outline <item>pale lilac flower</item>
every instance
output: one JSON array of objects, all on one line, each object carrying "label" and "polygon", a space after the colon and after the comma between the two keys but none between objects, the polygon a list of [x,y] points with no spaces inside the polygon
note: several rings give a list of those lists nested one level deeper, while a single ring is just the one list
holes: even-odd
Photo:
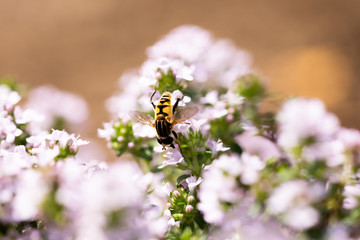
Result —
[{"label": "pale lilac flower", "polygon": [[4,138],[6,142],[10,144],[14,142],[15,138],[16,137],[21,135],[22,134],[22,130],[18,129],[9,116],[6,115],[8,114],[4,111],[5,112],[0,112],[0,139]]},{"label": "pale lilac flower", "polygon": [[46,180],[42,177],[40,172],[33,170],[29,169],[18,176],[18,180],[16,194],[14,199],[12,203],[13,210],[12,217],[15,221],[26,221],[35,218],[40,211],[40,206],[45,196],[49,190]]},{"label": "pale lilac flower", "polygon": [[[244,97],[234,93],[232,91],[228,91],[227,93],[221,96],[221,99],[225,101],[229,106],[239,106],[243,103],[245,99]],[[230,108],[229,111],[230,113]]]},{"label": "pale lilac flower", "polygon": [[242,194],[237,186],[236,177],[240,175],[242,167],[240,160],[236,155],[225,156],[227,155],[221,155],[219,159],[213,161],[213,162],[203,174],[204,179],[200,187],[200,190],[198,194],[200,201],[198,205],[198,209],[203,212],[205,220],[210,223],[217,224],[221,223],[225,215],[225,210],[222,206],[222,203],[235,203],[241,199]]},{"label": "pale lilac flower", "polygon": [[173,128],[174,131],[178,133],[181,133],[183,135],[188,135],[190,127],[190,124],[176,124]]},{"label": "pale lilac flower", "polygon": [[214,105],[208,106],[203,109],[201,113],[201,117],[204,118],[212,120],[214,120],[218,118],[220,118],[228,114],[227,105],[225,101],[217,101]]},{"label": "pale lilac flower", "polygon": [[41,122],[44,120],[44,116],[35,111],[31,109],[27,109],[23,111],[19,106],[17,106],[14,108],[14,112],[15,122],[18,124],[25,124],[33,122]]},{"label": "pale lilac flower", "polygon": [[139,82],[139,77],[136,71],[132,70],[124,73],[120,78],[118,82],[122,90],[121,92],[117,94],[112,96],[108,99],[106,101],[105,105],[107,109],[112,115],[120,118],[129,119],[128,114],[131,110],[137,109],[137,103],[140,98],[147,98],[147,104],[142,104],[141,107],[147,107],[145,106],[151,107],[149,100],[152,89],[148,86],[144,85]]},{"label": "pale lilac flower", "polygon": [[112,137],[114,137],[116,133],[115,134],[115,129],[113,127],[113,123],[109,122],[110,123],[103,123],[103,125],[104,129],[99,129],[97,130],[98,134],[98,135],[100,138],[104,138],[108,141],[110,141]]},{"label": "pale lilac flower", "polygon": [[133,132],[135,137],[142,137],[153,138],[157,136],[156,132],[154,128],[148,125],[145,125],[140,123],[136,123],[132,125]]},{"label": "pale lilac flower", "polygon": [[83,98],[78,95],[60,90],[52,86],[48,85],[38,87],[30,92],[27,100],[26,107],[33,109],[41,114],[46,116],[45,120],[42,122],[42,126],[46,129],[51,128],[55,121],[57,117],[63,118],[65,121],[71,125],[78,125],[84,123],[88,119],[89,113],[88,107],[86,102]]},{"label": "pale lilac flower", "polygon": [[174,104],[178,98],[182,99],[183,100],[179,101],[178,106],[185,106],[187,102],[188,103],[191,102],[191,98],[188,96],[184,96],[182,92],[178,90],[174,90],[176,91],[173,91],[172,95],[171,102]]},{"label": "pale lilac flower", "polygon": [[165,166],[181,164],[184,160],[184,159],[180,151],[176,148],[175,149],[169,150],[165,153],[165,157],[168,158],[161,163],[163,164],[158,167],[160,168],[164,168]]},{"label": "pale lilac flower", "polygon": [[256,155],[260,157],[260,159],[265,160],[265,161],[271,158],[278,158],[282,155],[281,154],[276,144],[269,140],[264,137],[257,135],[257,130],[253,129],[252,130],[248,130],[244,131],[241,135],[235,137],[235,141],[239,144],[238,145],[242,147],[244,151],[253,155]]},{"label": "pale lilac flower", "polygon": [[360,148],[360,131],[355,129],[352,129],[341,127],[337,134],[337,139],[338,139],[344,143],[346,149],[349,149]]},{"label": "pale lilac flower", "polygon": [[200,103],[205,104],[209,104],[214,105],[219,101],[218,92],[219,91],[214,90],[209,92],[206,95],[200,99]]},{"label": "pale lilac flower", "polygon": [[319,183],[314,184],[310,184],[303,180],[292,180],[282,184],[274,190],[267,203],[268,205],[268,210],[272,213],[276,214],[278,213],[282,213],[295,206],[296,202],[301,202],[305,205],[321,200],[321,199],[325,193],[325,187]]},{"label": "pale lilac flower", "polygon": [[70,150],[75,151],[75,152],[78,151],[79,147],[82,146],[86,145],[90,143],[89,141],[80,139],[80,136],[75,137],[75,135],[73,134],[71,134],[71,139],[69,143],[70,147]]},{"label": "pale lilac flower", "polygon": [[295,229],[295,230],[302,231],[314,226],[318,223],[320,215],[318,211],[315,208],[307,206],[302,206],[298,207],[295,207],[289,210],[284,217],[284,221],[285,221],[287,225]]},{"label": "pale lilac flower", "polygon": [[263,240],[265,235],[267,240],[293,240],[293,238],[286,229],[282,227],[279,223],[271,219],[262,218],[261,216],[257,217],[253,217],[249,215],[249,209],[250,207],[248,203],[240,204],[229,210],[220,225],[210,231],[209,235],[209,239],[228,239],[234,240],[238,239],[255,240]]},{"label": "pale lilac flower", "polygon": [[186,66],[182,60],[176,59],[171,59],[162,57],[160,58],[150,59],[145,62],[140,69],[140,77],[139,81],[140,83],[148,86],[153,85],[158,81],[158,70],[166,74],[171,70],[177,80],[183,79],[188,81],[192,81],[193,77],[194,67],[192,66]]},{"label": "pale lilac flower", "polygon": [[60,153],[60,147],[58,146],[54,146],[53,148],[49,149],[45,149],[38,153],[37,156],[38,160],[37,164],[40,166],[53,165],[55,161],[55,159]]},{"label": "pale lilac flower", "polygon": [[207,31],[197,26],[191,25],[185,25],[174,29],[160,40],[152,46],[147,49],[148,56],[152,58],[165,57],[182,59],[186,62],[191,63],[197,61],[204,53],[209,47],[212,42],[212,38],[211,34]]},{"label": "pale lilac flower", "polygon": [[251,59],[249,54],[243,51],[237,49],[235,45],[230,40],[215,40],[209,32],[197,26],[185,25],[175,29],[147,50],[148,56],[152,58],[166,57],[176,59],[180,59],[186,63],[186,64],[195,66],[194,79],[199,82],[211,81],[219,85],[228,86],[236,79],[241,76],[250,72]]},{"label": "pale lilac flower", "polygon": [[360,196],[360,184],[356,184],[354,185],[348,185],[344,187],[344,192],[343,194],[345,198],[343,202],[343,207],[346,209],[352,209],[356,208],[359,204],[358,199]]},{"label": "pale lilac flower", "polygon": [[305,141],[310,138],[316,141],[320,141],[328,139],[334,136],[339,129],[339,121],[336,116],[330,113],[326,112],[324,105],[320,100],[312,99],[297,98],[288,101],[284,104],[277,117],[279,125],[279,133],[278,144],[286,150],[290,150],[295,147],[300,146]]},{"label": "pale lilac flower", "polygon": [[65,148],[69,141],[72,139],[70,134],[65,131],[61,130],[54,130],[53,128],[51,135],[50,133],[47,137],[47,140],[51,141],[58,142],[58,143],[61,148]]},{"label": "pale lilac flower", "polygon": [[212,153],[213,158],[218,152],[228,151],[230,149],[229,147],[225,147],[224,148],[223,143],[219,138],[218,141],[216,141],[209,139],[207,142],[207,144],[210,149]]},{"label": "pale lilac flower", "polygon": [[311,161],[320,160],[325,160],[327,164],[327,166],[331,167],[335,167],[345,163],[346,159],[345,150],[345,145],[340,141],[336,139],[333,140],[324,142],[322,142],[314,143],[313,145],[306,147],[304,147],[302,155],[306,161],[313,162]]},{"label": "pale lilac flower", "polygon": [[348,231],[347,230],[346,226],[338,224],[336,225],[331,225],[327,235],[329,236],[328,240],[356,240],[352,238],[351,238]]},{"label": "pale lilac flower", "polygon": [[322,184],[318,183],[308,183],[303,180],[293,180],[284,183],[274,190],[267,202],[267,207],[269,212],[275,214],[283,214],[285,223],[297,230],[304,230],[309,228],[313,226],[318,223],[319,218],[319,214],[310,204],[320,201],[323,197],[325,193],[325,188]]},{"label": "pale lilac flower", "polygon": [[15,104],[17,104],[21,99],[20,95],[15,91],[13,91],[8,87],[5,85],[0,85],[0,111],[5,110],[11,110]]},{"label": "pale lilac flower", "polygon": [[205,69],[199,76],[195,75],[195,77],[205,77],[210,80],[224,87],[230,87],[232,82],[243,75],[248,74],[252,72],[251,65],[252,60],[250,54],[242,50],[240,50],[229,40],[225,39],[221,39],[213,42],[199,61],[200,69]]},{"label": "pale lilac flower", "polygon": [[[72,223],[76,238],[95,239],[106,239],[115,237],[125,239],[131,238],[140,239],[151,239],[157,237],[162,237],[167,229],[166,219],[159,217],[161,213],[157,210],[150,207],[146,202],[146,193],[144,189],[142,178],[143,176],[140,170],[135,163],[122,161],[118,163],[113,164],[106,170],[98,172],[89,178],[84,178],[75,173],[83,171],[74,165],[75,169],[70,166],[62,174],[62,181],[69,181],[68,184],[62,184],[61,194],[58,199],[65,207],[71,211],[69,217],[73,216]],[[110,215],[117,211],[123,211],[124,215],[119,216],[121,218],[116,226],[108,226],[106,220]],[[154,224],[148,224],[152,221]],[[157,226],[154,228],[155,222]],[[78,184],[71,184],[73,182]],[[111,195],[111,198],[107,197]]]},{"label": "pale lilac flower", "polygon": [[247,154],[249,153],[244,152],[241,156],[241,160],[243,168],[242,169],[241,180],[243,184],[250,185],[255,183],[258,179],[258,175],[260,171],[264,169],[266,165],[264,161],[262,161],[258,156]]},{"label": "pale lilac flower", "polygon": [[200,131],[200,132],[202,135],[206,135],[209,131],[210,130],[210,126],[207,120],[205,119],[201,119],[197,120],[192,118],[190,119],[189,120],[191,129],[195,132]]},{"label": "pale lilac flower", "polygon": [[200,176],[198,179],[194,176],[191,176],[189,177],[185,180],[190,191],[190,192],[194,192],[193,191],[203,180]]},{"label": "pale lilac flower", "polygon": [[36,161],[36,157],[29,155],[26,151],[25,147],[23,146],[15,146],[11,151],[3,149],[0,149],[0,177],[8,177],[15,176],[19,174],[23,171],[23,169],[31,168],[32,164]]}]

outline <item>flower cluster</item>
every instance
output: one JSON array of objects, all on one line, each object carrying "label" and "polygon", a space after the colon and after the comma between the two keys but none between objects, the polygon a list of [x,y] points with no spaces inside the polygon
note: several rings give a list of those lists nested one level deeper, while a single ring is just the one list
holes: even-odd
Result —
[{"label": "flower cluster", "polygon": [[[139,68],[126,72],[119,80],[120,91],[106,100],[106,106],[112,116],[112,120],[104,123],[103,128],[98,130],[98,136],[105,139],[117,157],[117,161],[105,163],[105,159],[82,158],[78,151],[89,142],[56,127],[51,131],[41,128],[44,118],[53,125],[59,116],[71,124],[77,124],[68,114],[65,100],[60,109],[53,106],[23,109],[17,105],[21,98],[18,91],[0,84],[0,236],[10,239],[162,239],[176,240],[235,239],[256,240],[266,238],[280,240],[300,239],[305,240],[354,240],[359,238],[360,196],[360,131],[342,127],[337,117],[328,111],[320,100],[297,97],[285,101],[276,112],[263,112],[261,106],[268,96],[264,82],[252,68],[249,54],[239,49],[229,40],[216,38],[202,28],[190,25],[178,27],[146,50],[148,58]],[[80,112],[77,121],[87,115]],[[38,93],[29,99],[42,95]],[[79,101],[76,109],[82,106]]]},{"label": "flower cluster", "polygon": [[[250,54],[238,49],[230,40],[216,39],[207,31],[196,26],[182,26],[175,29],[146,50],[148,58],[140,68],[124,74],[119,81],[124,90],[108,100],[107,105],[115,120],[104,125],[105,129],[100,129],[99,134],[110,142],[109,146],[118,151],[130,153],[138,162],[146,160],[146,171],[163,173],[163,182],[174,186],[167,191],[168,203],[164,213],[168,220],[169,229],[165,238],[173,239],[204,239],[262,239],[265,232],[270,239],[333,239],[341,235],[345,240],[358,236],[356,219],[359,215],[359,170],[360,131],[341,127],[336,116],[326,111],[324,104],[318,99],[294,98],[287,101],[276,112],[262,112],[260,106],[268,95],[264,82],[252,68]],[[200,109],[199,113],[182,123],[172,126],[177,136],[174,149],[163,150],[156,140],[157,135],[154,126],[142,125],[128,116],[134,110],[142,111],[156,121],[150,99],[155,90],[152,101],[156,106],[162,93],[166,91],[182,96],[181,106],[196,105]],[[139,154],[146,148],[147,154]],[[175,103],[176,97],[170,102]]]}]

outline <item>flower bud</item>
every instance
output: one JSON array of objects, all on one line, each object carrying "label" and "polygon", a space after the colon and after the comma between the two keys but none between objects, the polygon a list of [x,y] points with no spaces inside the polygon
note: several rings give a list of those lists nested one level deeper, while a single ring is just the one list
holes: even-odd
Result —
[{"label": "flower bud", "polygon": [[180,196],[180,192],[178,190],[174,190],[173,193],[174,198],[175,197],[179,197]]},{"label": "flower bud", "polygon": [[193,195],[189,195],[187,199],[187,200],[189,203],[194,201],[195,199]]},{"label": "flower bud", "polygon": [[230,120],[231,122],[234,118],[232,114],[230,114],[226,116],[226,121],[230,122]]},{"label": "flower bud", "polygon": [[189,213],[193,211],[193,206],[191,205],[187,205],[185,209],[185,211]]}]

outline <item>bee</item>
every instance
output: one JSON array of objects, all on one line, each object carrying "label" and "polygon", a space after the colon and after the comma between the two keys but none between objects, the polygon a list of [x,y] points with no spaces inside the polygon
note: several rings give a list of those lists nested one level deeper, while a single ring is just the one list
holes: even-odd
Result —
[{"label": "bee", "polygon": [[153,97],[156,93],[156,89],[152,94],[150,100],[155,112],[155,116],[154,120],[150,115],[140,111],[134,111],[130,112],[130,117],[135,121],[140,123],[145,124],[155,128],[157,133],[157,140],[159,144],[163,146],[162,150],[166,150],[166,146],[167,147],[175,148],[174,141],[174,137],[177,141],[178,145],[181,150],[177,134],[172,127],[179,123],[190,124],[182,122],[188,119],[197,114],[199,110],[199,108],[195,106],[182,107],[178,105],[182,98],[177,98],[175,103],[172,107],[171,100],[172,96],[170,92],[164,92],[161,97],[157,105],[155,105],[153,101]]}]

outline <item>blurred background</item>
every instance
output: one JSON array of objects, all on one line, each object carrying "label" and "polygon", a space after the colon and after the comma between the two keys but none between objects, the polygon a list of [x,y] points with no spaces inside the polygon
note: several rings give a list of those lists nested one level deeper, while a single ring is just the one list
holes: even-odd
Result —
[{"label": "blurred background", "polygon": [[289,96],[297,95],[321,98],[326,104],[328,109],[338,115],[344,126],[360,128],[360,96],[359,92],[360,60],[360,0],[317,0],[289,1],[285,0],[271,1],[237,0],[220,1],[216,0],[179,1],[163,0],[113,0],[93,1],[89,0],[55,1],[41,0],[33,1],[17,0],[19,1],[0,0],[0,75],[11,75],[30,89],[43,84],[51,84],[61,89],[82,95],[90,105],[91,114],[87,136],[95,137],[97,128],[102,127],[102,123],[111,119],[105,109],[104,101],[118,89],[117,80],[126,69],[139,67],[145,59],[145,49],[175,27],[185,24],[193,24],[198,25],[212,32],[216,37],[232,39],[237,46],[252,53],[254,62],[253,66],[264,76],[271,92],[284,99]]}]

